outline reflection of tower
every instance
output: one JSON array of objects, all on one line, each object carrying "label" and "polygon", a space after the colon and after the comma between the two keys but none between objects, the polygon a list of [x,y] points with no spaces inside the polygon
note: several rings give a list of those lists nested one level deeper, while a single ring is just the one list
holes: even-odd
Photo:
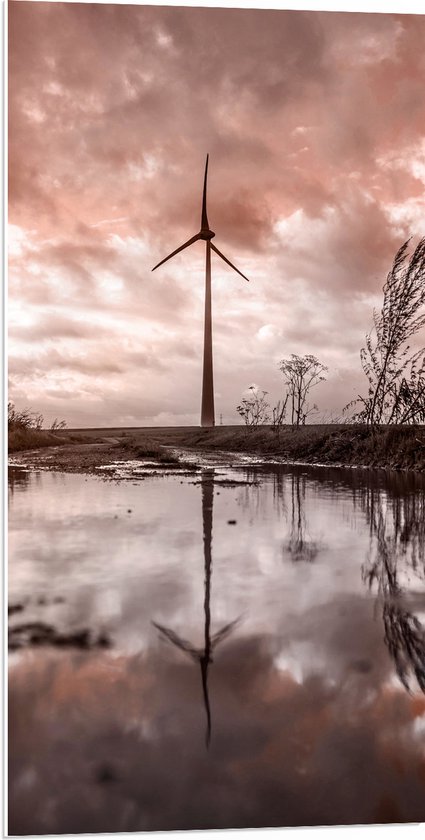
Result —
[{"label": "reflection of tower", "polygon": [[207,719],[206,742],[208,748],[211,737],[211,713],[208,686],[208,667],[213,661],[212,654],[217,645],[227,637],[238,623],[239,618],[224,626],[211,637],[211,612],[210,607],[212,564],[212,533],[214,482],[214,472],[208,472],[203,474],[201,486],[202,494],[203,537],[205,578],[204,583],[204,645],[203,649],[194,648],[190,643],[177,635],[174,631],[155,622],[152,622],[162,636],[186,653],[196,662],[200,664],[203,699]]}]

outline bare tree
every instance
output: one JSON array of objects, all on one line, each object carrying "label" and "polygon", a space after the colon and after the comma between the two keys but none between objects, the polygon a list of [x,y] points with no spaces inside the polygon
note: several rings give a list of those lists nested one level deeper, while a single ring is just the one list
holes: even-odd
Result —
[{"label": "bare tree", "polygon": [[266,399],[268,392],[259,390],[255,385],[251,385],[248,390],[251,392],[249,397],[243,398],[241,402],[237,407],[237,412],[243,419],[246,426],[256,426],[268,423],[270,419],[269,410],[269,404]]},{"label": "bare tree", "polygon": [[298,427],[305,424],[307,418],[313,411],[317,411],[317,405],[310,406],[307,401],[310,389],[327,378],[323,374],[329,369],[321,363],[315,356],[311,355],[299,356],[295,354],[291,354],[290,358],[279,361],[279,367],[284,377],[291,406],[291,419],[292,425]]},{"label": "bare tree", "polygon": [[425,238],[418,243],[409,261],[408,256],[409,240],[404,243],[397,253],[383,289],[384,299],[381,311],[373,314],[374,327],[366,337],[366,346],[360,351],[361,363],[369,383],[368,396],[361,396],[347,405],[345,411],[357,404],[363,406],[352,417],[356,420],[372,426],[381,424],[425,422],[425,348],[412,352],[409,345],[410,341],[425,325]]}]

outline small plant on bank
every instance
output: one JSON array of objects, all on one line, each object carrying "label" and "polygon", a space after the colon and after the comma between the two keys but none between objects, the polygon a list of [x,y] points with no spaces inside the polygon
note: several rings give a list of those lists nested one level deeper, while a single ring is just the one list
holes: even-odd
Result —
[{"label": "small plant on bank", "polygon": [[16,408],[13,402],[8,401],[8,446],[9,452],[21,451],[31,449],[57,444],[58,438],[51,432],[58,429],[62,429],[66,427],[65,421],[61,421],[55,420],[50,430],[43,430],[43,425],[44,419],[41,413],[34,412],[27,408],[20,410]]},{"label": "small plant on bank", "polygon": [[281,429],[284,423],[286,417],[286,413],[287,403],[289,398],[289,394],[287,394],[283,400],[279,400],[272,410],[272,429],[276,434],[279,439]]},{"label": "small plant on bank", "polygon": [[270,416],[269,412],[270,408],[269,404],[266,399],[268,391],[259,391],[255,385],[251,385],[248,390],[251,392],[249,397],[245,397],[237,407],[237,411],[244,421],[246,427],[255,427],[266,424],[270,421]]},{"label": "small plant on bank", "polygon": [[62,430],[68,427],[66,421],[62,420],[60,421],[56,418],[55,418],[50,427],[51,432],[52,431]]},{"label": "small plant on bank", "polygon": [[33,413],[28,409],[19,410],[15,408],[14,402],[8,401],[8,430],[10,431],[16,429],[27,429],[34,428],[35,426]]}]

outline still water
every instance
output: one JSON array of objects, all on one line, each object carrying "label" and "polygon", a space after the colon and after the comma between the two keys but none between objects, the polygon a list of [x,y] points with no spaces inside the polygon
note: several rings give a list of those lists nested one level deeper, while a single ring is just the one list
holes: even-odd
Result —
[{"label": "still water", "polygon": [[9,714],[9,832],[13,834],[72,833],[425,821],[425,694],[424,479],[419,476],[338,469],[275,466],[243,469],[206,468],[193,475],[138,476],[120,482],[79,475],[10,469],[9,623],[10,641]]}]

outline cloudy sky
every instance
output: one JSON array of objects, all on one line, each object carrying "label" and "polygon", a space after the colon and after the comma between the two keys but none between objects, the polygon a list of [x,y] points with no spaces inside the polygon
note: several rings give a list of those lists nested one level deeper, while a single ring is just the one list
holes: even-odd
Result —
[{"label": "cloudy sky", "polygon": [[395,251],[407,237],[423,235],[425,164],[424,54],[425,16],[180,8],[25,2],[9,3],[9,355],[10,399],[43,413],[49,424],[56,416],[74,426],[199,424],[202,363],[204,245],[198,243],[152,274],[151,267],[198,230],[205,154],[210,152],[209,219],[219,248],[251,279],[249,285],[213,254],[213,324],[216,416],[237,423],[235,406],[252,382],[267,390],[272,403],[281,396],[282,382],[277,362],[292,353],[314,353],[330,370],[315,396],[321,413],[339,415],[344,404],[365,388],[358,355]]}]

